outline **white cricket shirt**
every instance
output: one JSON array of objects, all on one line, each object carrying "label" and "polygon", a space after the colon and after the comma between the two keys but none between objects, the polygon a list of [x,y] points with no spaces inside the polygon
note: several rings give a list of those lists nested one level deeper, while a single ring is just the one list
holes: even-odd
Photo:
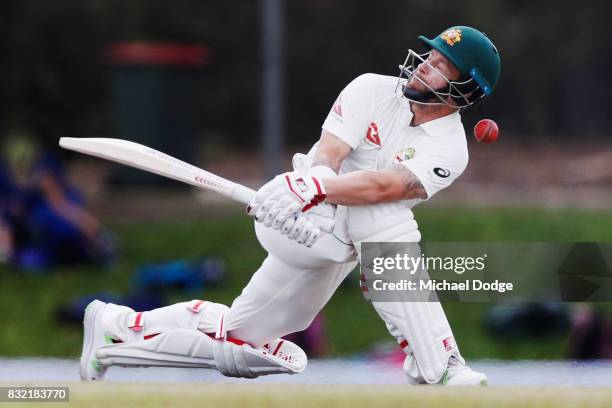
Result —
[{"label": "white cricket shirt", "polygon": [[[322,127],[351,146],[352,150],[342,163],[340,174],[361,170],[381,170],[399,164],[405,166],[418,177],[430,198],[439,191],[449,186],[466,168],[468,161],[468,153],[465,133],[459,112],[416,126],[410,126],[413,116],[409,101],[396,92],[397,77],[372,74],[364,74],[352,81],[339,95]],[[418,230],[411,208],[423,200],[413,199],[373,205],[348,207],[348,233],[354,243],[365,241],[392,241]]]}]

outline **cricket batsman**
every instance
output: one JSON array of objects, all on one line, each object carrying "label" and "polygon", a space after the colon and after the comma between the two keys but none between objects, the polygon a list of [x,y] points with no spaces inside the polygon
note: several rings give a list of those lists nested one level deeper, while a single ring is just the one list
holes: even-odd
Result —
[{"label": "cricket batsman", "polygon": [[[256,235],[269,255],[231,306],[200,300],[180,303],[146,312],[137,312],[127,307],[95,301],[86,308],[80,373],[82,380],[101,380],[109,366],[153,366],[213,368],[228,376],[253,378],[265,374],[302,372],[306,366],[307,357],[299,347],[281,337],[308,327],[358,261],[362,242],[420,242],[421,235],[411,209],[450,185],[466,168],[468,161],[467,141],[459,112],[481,102],[493,92],[500,74],[500,60],[497,49],[485,34],[471,27],[455,26],[432,39],[418,36],[428,52],[420,55],[410,49],[398,77],[369,74],[360,75],[342,90],[323,124],[321,137],[308,154],[294,155],[294,171],[279,175],[259,189],[246,211],[255,218]],[[487,376],[469,369],[460,353],[440,302],[371,302],[406,355],[403,368],[411,384],[486,385]]]}]

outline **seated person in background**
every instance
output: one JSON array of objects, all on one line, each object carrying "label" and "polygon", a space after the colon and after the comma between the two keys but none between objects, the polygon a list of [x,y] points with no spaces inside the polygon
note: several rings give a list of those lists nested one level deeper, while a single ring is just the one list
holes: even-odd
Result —
[{"label": "seated person in background", "polygon": [[12,231],[8,222],[7,215],[8,204],[14,190],[14,186],[7,170],[3,162],[0,160],[0,263],[5,263],[11,259],[13,252],[13,238]]},{"label": "seated person in background", "polygon": [[113,243],[100,222],[86,210],[82,197],[68,182],[62,164],[53,153],[38,153],[32,144],[23,138],[9,141],[8,147],[12,173],[5,171],[3,178],[16,187],[9,191],[5,204],[4,216],[6,229],[11,237],[12,247],[10,253],[12,263],[20,268],[31,270],[83,263],[105,264],[112,260],[114,252]]}]

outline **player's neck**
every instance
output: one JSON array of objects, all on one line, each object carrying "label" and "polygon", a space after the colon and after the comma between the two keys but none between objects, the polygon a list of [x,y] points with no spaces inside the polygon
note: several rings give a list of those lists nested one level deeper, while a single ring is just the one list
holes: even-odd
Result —
[{"label": "player's neck", "polygon": [[411,109],[413,113],[413,118],[410,124],[415,127],[427,122],[446,116],[456,111],[457,109],[444,105],[427,105],[411,102]]}]

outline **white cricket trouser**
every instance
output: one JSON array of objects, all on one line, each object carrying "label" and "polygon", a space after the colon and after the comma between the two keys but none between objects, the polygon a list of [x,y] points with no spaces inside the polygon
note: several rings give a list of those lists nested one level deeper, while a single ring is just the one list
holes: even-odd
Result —
[{"label": "white cricket trouser", "polygon": [[337,264],[323,269],[311,268],[296,268],[278,259],[270,254],[244,289],[241,295],[235,299],[225,316],[227,326],[228,336],[246,341],[257,347],[288,334],[306,329],[330,298],[340,284],[354,267],[355,263]]},{"label": "white cricket trouser", "polygon": [[338,241],[330,235],[323,237],[310,249],[289,240],[276,231],[256,223],[257,237],[269,254],[242,292],[229,307],[218,303],[195,301],[180,303],[146,312],[137,312],[118,305],[105,321],[105,328],[108,335],[121,341],[128,342],[145,338],[170,330],[180,328],[198,329],[206,333],[214,334],[218,338],[231,338],[244,341],[255,347],[260,347],[280,337],[307,328],[341,283],[357,264],[353,248]]}]

